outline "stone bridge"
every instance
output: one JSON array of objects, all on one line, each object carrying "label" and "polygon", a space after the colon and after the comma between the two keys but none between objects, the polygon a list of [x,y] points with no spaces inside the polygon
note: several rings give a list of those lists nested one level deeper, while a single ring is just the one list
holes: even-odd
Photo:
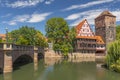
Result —
[{"label": "stone bridge", "polygon": [[44,48],[31,46],[18,45],[14,44],[6,43],[0,43],[0,72],[7,73],[8,72],[12,72],[14,64],[14,63],[22,61],[23,62],[27,62],[25,61],[32,62],[33,61],[35,63],[39,62],[38,61],[38,57],[39,59],[38,55],[40,54],[44,56]]}]

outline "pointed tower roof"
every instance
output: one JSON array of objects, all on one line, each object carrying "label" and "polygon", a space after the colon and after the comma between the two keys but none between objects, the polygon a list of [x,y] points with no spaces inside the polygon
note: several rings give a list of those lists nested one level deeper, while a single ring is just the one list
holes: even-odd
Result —
[{"label": "pointed tower roof", "polygon": [[108,16],[117,17],[111,13],[107,10],[105,11],[104,11],[97,17],[95,19],[100,17],[103,16]]}]

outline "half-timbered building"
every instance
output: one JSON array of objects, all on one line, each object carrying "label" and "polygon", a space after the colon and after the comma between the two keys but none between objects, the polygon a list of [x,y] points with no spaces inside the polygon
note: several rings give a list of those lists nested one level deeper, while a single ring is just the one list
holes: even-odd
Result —
[{"label": "half-timbered building", "polygon": [[75,51],[81,53],[97,53],[95,54],[100,53],[104,53],[105,51],[105,44],[101,37],[102,36],[96,36],[94,32],[92,30],[87,20],[86,19],[84,20],[77,25],[76,28],[76,32],[77,34],[75,42]]}]

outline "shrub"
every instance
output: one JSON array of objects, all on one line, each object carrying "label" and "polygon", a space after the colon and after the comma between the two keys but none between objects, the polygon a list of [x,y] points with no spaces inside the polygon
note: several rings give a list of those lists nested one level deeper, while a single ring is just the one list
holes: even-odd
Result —
[{"label": "shrub", "polygon": [[120,41],[116,41],[111,43],[110,43],[107,49],[106,63],[108,68],[112,70],[119,71],[120,71]]}]

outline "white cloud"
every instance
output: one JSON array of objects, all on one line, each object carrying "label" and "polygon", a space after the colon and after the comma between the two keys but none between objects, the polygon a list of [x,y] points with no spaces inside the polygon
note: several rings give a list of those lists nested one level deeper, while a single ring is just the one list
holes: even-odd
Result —
[{"label": "white cloud", "polygon": [[68,20],[74,20],[79,18],[80,14],[81,13],[77,13],[75,14],[70,15],[66,18],[64,19]]},{"label": "white cloud", "polygon": [[86,8],[92,6],[104,3],[106,3],[114,1],[115,0],[97,0],[99,1],[94,1],[84,4],[77,5],[73,5],[67,8],[62,10],[63,11],[67,11],[71,10],[76,9]]},{"label": "white cloud", "polygon": [[24,22],[28,20],[30,16],[31,15],[18,15],[20,16],[16,16],[14,19],[14,21],[19,22]]},{"label": "white cloud", "polygon": [[7,6],[10,7],[14,8],[21,7],[34,6],[38,4],[39,3],[43,2],[45,0],[28,0],[22,1],[18,0],[18,1],[11,3],[6,3]]},{"label": "white cloud", "polygon": [[[92,10],[79,13],[73,14],[67,17],[66,19],[69,20],[76,20],[74,22],[69,25],[71,26],[75,26],[79,24],[82,20],[87,19],[88,23],[92,25],[94,25],[94,19],[101,14],[104,10],[105,9],[99,9],[95,10]],[[116,16],[116,20],[117,22],[120,21],[120,16],[119,18],[120,14],[120,10],[113,10],[115,11],[110,11],[112,14]],[[75,19],[74,16],[77,16]],[[73,18],[72,19],[72,17],[73,17]]]},{"label": "white cloud", "polygon": [[55,0],[48,0],[50,1],[45,1],[45,4],[50,4]]},{"label": "white cloud", "polygon": [[48,13],[44,13],[40,14],[36,13],[30,15],[26,14],[27,15],[21,15],[15,16],[12,20],[7,22],[3,21],[3,23],[6,23],[10,25],[17,25],[18,22],[24,23],[22,22],[34,23],[41,22],[45,20],[47,16],[48,16],[52,13],[50,12]]},{"label": "white cloud", "polygon": [[[91,23],[93,26],[94,22],[94,19],[103,11],[105,10],[99,9],[97,10],[92,10],[78,13],[74,14],[71,15],[66,18],[67,20],[76,20],[74,22],[69,25],[71,26],[75,26],[79,24],[82,20],[87,19],[90,25]],[[77,16],[77,17],[72,19],[72,16]],[[71,17],[71,19],[69,19],[67,18]]]},{"label": "white cloud", "polygon": [[112,14],[116,16],[116,21],[120,21],[120,10],[115,10],[117,11],[112,11]]},{"label": "white cloud", "polygon": [[13,21],[11,21],[7,24],[12,25],[17,25],[17,23]]},{"label": "white cloud", "polygon": [[40,3],[49,4],[50,4],[55,0],[17,0],[17,1],[10,3],[11,2],[7,2],[4,4],[8,7],[17,8],[19,7],[22,8],[32,6],[34,6]]},{"label": "white cloud", "polygon": [[46,19],[46,17],[50,15],[52,13],[45,13],[41,14],[34,14],[30,17],[32,18],[29,18],[28,22],[33,23],[40,22]]},{"label": "white cloud", "polygon": [[7,23],[10,25],[17,25],[17,22],[26,22],[29,18],[31,16],[27,15],[19,15],[15,17],[10,21],[6,22]]},{"label": "white cloud", "polygon": [[0,17],[4,18],[8,17],[12,15],[13,14],[9,13]]}]

